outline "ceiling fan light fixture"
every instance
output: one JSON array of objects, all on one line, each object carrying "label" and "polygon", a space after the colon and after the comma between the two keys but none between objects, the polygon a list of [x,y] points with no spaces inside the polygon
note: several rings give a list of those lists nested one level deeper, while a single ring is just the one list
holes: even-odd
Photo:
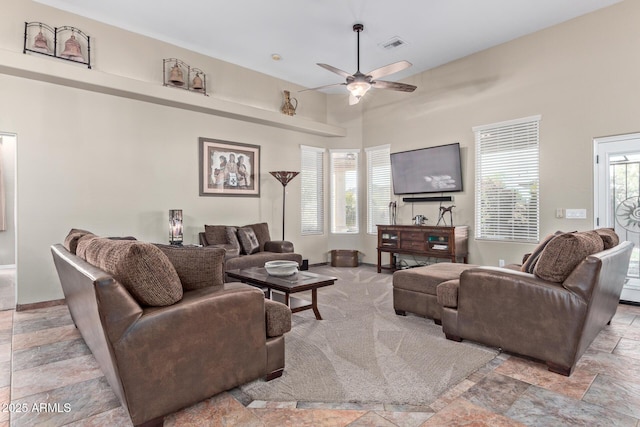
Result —
[{"label": "ceiling fan light fixture", "polygon": [[348,84],[347,83],[347,88],[353,96],[359,99],[360,98],[365,95],[365,94],[371,87],[371,83],[364,81],[354,81]]}]

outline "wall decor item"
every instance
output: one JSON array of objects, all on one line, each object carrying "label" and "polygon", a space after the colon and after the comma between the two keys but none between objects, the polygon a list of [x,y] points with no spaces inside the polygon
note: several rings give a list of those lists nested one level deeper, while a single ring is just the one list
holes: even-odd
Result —
[{"label": "wall decor item", "polygon": [[235,196],[260,197],[260,146],[199,137],[199,180],[200,196]]},{"label": "wall decor item", "polygon": [[77,28],[69,26],[53,27],[41,22],[25,22],[23,53],[31,52],[87,65],[91,69],[91,54],[90,37]]},{"label": "wall decor item", "polygon": [[206,96],[208,96],[206,88],[206,74],[201,70],[191,66],[176,58],[163,59],[163,85],[166,86],[181,88],[190,91],[202,93]]},{"label": "wall decor item", "polygon": [[183,242],[183,214],[181,209],[176,209],[172,210],[169,210],[169,221],[170,243],[172,245],[178,246],[182,246]]},{"label": "wall decor item", "polygon": [[[298,102],[296,98],[291,98],[290,96],[290,92],[286,90],[284,92],[284,102],[281,111],[284,115],[294,116],[298,105]],[[292,101],[295,101],[295,107],[292,102]]]}]

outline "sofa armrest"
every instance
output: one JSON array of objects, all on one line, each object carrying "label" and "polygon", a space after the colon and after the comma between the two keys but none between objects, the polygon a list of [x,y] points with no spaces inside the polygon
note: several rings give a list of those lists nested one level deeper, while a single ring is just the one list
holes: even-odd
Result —
[{"label": "sofa armrest", "polygon": [[572,366],[576,348],[581,335],[588,305],[581,296],[567,290],[561,284],[542,280],[531,274],[494,267],[481,267],[468,270],[461,274],[458,296],[457,321],[458,336],[543,360],[554,361],[561,366]]},{"label": "sofa armrest", "polygon": [[268,252],[285,253],[294,253],[294,248],[293,243],[288,241],[267,241],[264,246],[264,250]]},{"label": "sofa armrest", "polygon": [[203,288],[185,293],[181,301],[170,306],[146,308],[142,317],[113,345],[132,420],[136,424],[191,405],[220,392],[265,375],[267,362],[264,296],[260,289],[241,283],[228,283],[223,285]]},{"label": "sofa armrest", "polygon": [[291,309],[282,303],[266,299],[265,300],[266,333],[268,338],[278,337],[291,330]]}]

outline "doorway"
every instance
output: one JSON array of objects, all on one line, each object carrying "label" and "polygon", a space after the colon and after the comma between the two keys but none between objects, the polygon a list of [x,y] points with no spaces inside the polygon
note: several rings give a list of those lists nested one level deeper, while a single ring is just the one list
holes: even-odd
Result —
[{"label": "doorway", "polygon": [[16,234],[17,230],[16,223],[16,160],[17,136],[13,134],[0,132],[0,310],[11,310],[16,308]]},{"label": "doorway", "polygon": [[626,281],[621,296],[621,301],[630,302],[640,304],[640,133],[607,137],[593,139],[596,164],[594,178],[595,200],[594,216],[596,228],[607,227],[613,227],[622,240],[632,241],[635,245],[632,254]]}]

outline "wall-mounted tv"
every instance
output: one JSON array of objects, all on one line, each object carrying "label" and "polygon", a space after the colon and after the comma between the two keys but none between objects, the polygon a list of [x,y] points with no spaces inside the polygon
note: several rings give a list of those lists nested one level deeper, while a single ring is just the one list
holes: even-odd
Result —
[{"label": "wall-mounted tv", "polygon": [[458,192],[463,190],[461,167],[460,147],[459,143],[451,144],[395,153],[391,153],[391,167],[394,191],[395,195],[406,194],[436,193],[449,192]]}]

